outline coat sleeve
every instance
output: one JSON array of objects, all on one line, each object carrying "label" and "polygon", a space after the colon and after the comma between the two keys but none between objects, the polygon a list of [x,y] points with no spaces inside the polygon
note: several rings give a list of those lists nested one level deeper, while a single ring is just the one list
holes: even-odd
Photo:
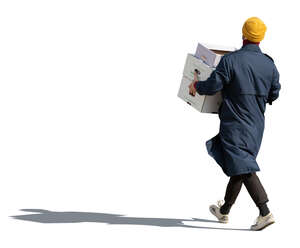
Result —
[{"label": "coat sleeve", "polygon": [[268,95],[268,99],[267,101],[271,106],[272,104],[272,102],[276,100],[279,96],[279,92],[281,88],[281,84],[279,82],[279,73],[276,67],[277,66],[274,66],[273,73],[273,77],[270,90]]},{"label": "coat sleeve", "polygon": [[207,80],[203,81],[197,81],[197,83],[195,83],[195,88],[198,94],[203,95],[213,95],[219,91],[223,89],[224,84],[228,84],[229,83],[231,79],[230,72],[230,68],[227,59],[223,56],[220,61],[216,68],[211,74]]}]

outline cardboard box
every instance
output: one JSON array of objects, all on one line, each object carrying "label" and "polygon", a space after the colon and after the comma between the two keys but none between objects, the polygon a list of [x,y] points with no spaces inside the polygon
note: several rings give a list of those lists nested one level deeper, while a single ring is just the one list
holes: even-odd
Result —
[{"label": "cardboard box", "polygon": [[189,90],[188,86],[193,81],[189,78],[184,76],[183,75],[180,88],[177,96],[192,106],[200,112],[205,113],[217,113],[220,105],[221,105],[222,101],[221,91],[212,96],[195,94],[195,98],[189,94]]},{"label": "cardboard box", "polygon": [[196,68],[198,72],[198,80],[203,81],[207,79],[213,71],[220,60],[222,55],[229,52],[236,50],[235,48],[228,48],[224,47],[210,46],[211,50],[204,46],[199,43],[197,49],[195,56],[191,54],[188,54],[186,60],[183,72],[183,75],[178,93],[178,97],[180,98],[192,106],[200,112],[205,113],[218,113],[218,110],[222,102],[222,97],[221,92],[217,92],[216,94],[211,96],[205,95],[200,95],[197,93],[194,97],[189,94],[189,90],[188,86],[193,82],[194,78],[194,72]]}]

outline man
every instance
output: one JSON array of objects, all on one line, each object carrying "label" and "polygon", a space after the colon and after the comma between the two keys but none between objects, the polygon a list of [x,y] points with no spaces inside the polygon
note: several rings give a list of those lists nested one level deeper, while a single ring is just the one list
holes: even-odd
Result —
[{"label": "man", "polygon": [[271,57],[261,52],[259,44],[263,39],[266,31],[266,27],[262,20],[256,17],[251,17],[245,21],[242,29],[243,46],[238,50],[224,55],[216,68],[207,80],[203,81],[197,81],[196,76],[194,81],[189,86],[190,94],[194,96],[196,92],[201,95],[212,95],[219,91],[222,91],[223,101],[219,109],[220,127],[219,134],[206,142],[207,151],[221,167],[224,173],[230,177],[226,190],[224,201],[218,201],[217,205],[210,205],[210,211],[223,223],[227,223],[230,209],[235,202],[243,183],[260,212],[255,224],[251,226],[251,230],[260,230],[275,222],[273,216],[270,212],[267,205],[268,199],[267,195],[255,171],[261,171],[256,161],[256,157],[259,151],[263,135],[264,127],[264,114],[267,103],[272,104],[272,102],[278,98],[281,86],[279,82],[279,74],[275,65]]}]

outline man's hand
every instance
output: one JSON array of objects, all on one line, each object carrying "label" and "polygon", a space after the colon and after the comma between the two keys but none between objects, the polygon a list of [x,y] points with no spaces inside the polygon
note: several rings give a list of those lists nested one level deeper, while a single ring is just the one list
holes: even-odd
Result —
[{"label": "man's hand", "polygon": [[196,90],[194,86],[195,82],[198,81],[198,73],[195,69],[194,75],[194,79],[193,81],[189,86],[189,94],[193,96],[193,98],[196,94]]},{"label": "man's hand", "polygon": [[195,90],[194,85],[195,81],[193,81],[189,86],[189,94],[194,97],[196,94],[196,88]]}]

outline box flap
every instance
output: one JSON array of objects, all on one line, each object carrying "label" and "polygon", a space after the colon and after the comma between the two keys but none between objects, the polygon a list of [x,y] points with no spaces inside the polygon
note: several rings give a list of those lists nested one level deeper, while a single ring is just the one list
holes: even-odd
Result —
[{"label": "box flap", "polygon": [[[237,48],[229,46],[218,45],[212,44],[203,44],[205,47],[212,51],[214,51],[215,53],[219,54],[221,53],[221,55],[226,54],[224,53],[232,52],[237,50]],[[216,53],[215,51],[217,51]],[[218,52],[220,52],[218,53],[217,53]]]}]

